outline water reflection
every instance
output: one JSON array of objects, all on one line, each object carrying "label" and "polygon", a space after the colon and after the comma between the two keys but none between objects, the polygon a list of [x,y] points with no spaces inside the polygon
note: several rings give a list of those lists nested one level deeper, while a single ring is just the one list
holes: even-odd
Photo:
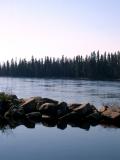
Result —
[{"label": "water reflection", "polygon": [[44,119],[36,121],[26,119],[20,120],[15,121],[14,119],[12,122],[12,120],[8,122],[9,121],[3,120],[1,118],[0,125],[0,129],[3,134],[8,134],[12,133],[12,130],[15,129],[20,126],[23,126],[30,129],[31,127],[31,129],[35,129],[35,127],[39,125],[40,128],[41,126],[41,125],[45,127],[53,128],[54,127],[58,129],[63,130],[67,129],[68,126],[74,128],[72,129],[77,128],[79,128],[84,130],[89,131],[91,127],[95,127],[100,125],[101,126],[104,128],[113,128],[115,129],[120,128],[120,123],[117,123],[113,124],[106,122],[108,123],[104,122],[100,123],[93,121],[80,121],[76,119],[77,120],[67,121],[61,121],[56,119],[50,118],[46,118],[48,119]]}]

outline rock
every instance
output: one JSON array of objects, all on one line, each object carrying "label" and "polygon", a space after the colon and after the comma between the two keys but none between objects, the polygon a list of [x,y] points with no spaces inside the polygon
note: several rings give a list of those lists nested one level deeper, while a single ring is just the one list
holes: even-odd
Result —
[{"label": "rock", "polygon": [[110,107],[106,106],[104,106],[100,108],[99,111],[101,113],[108,109]]},{"label": "rock", "polygon": [[7,120],[14,119],[16,120],[24,118],[25,114],[23,108],[21,107],[17,108],[19,107],[15,107],[13,106],[4,114],[4,118]]},{"label": "rock", "polygon": [[41,106],[45,103],[51,103],[55,105],[59,104],[57,103],[59,102],[48,98],[42,98],[42,99],[38,101],[37,106],[36,105],[37,110],[40,110]]},{"label": "rock", "polygon": [[112,111],[120,113],[120,107],[118,106],[113,106],[109,107]]},{"label": "rock", "polygon": [[30,113],[29,113],[25,115],[27,119],[37,122],[40,122],[41,120],[41,116],[40,112],[32,112]]},{"label": "rock", "polygon": [[53,116],[57,117],[65,114],[65,112],[66,114],[68,110],[67,103],[63,102],[62,102],[58,104],[52,103],[45,103],[42,105],[41,106],[39,109],[40,113],[46,115]]},{"label": "rock", "polygon": [[113,111],[109,108],[108,108],[103,112],[101,114],[104,118],[105,119],[109,120],[114,121],[120,120],[120,113],[118,112]]},{"label": "rock", "polygon": [[67,123],[72,127],[78,127],[82,129],[85,129],[87,132],[90,128],[90,123],[85,121],[79,121],[81,122],[77,121],[75,121]]},{"label": "rock", "polygon": [[87,104],[83,104],[73,109],[73,111],[77,113],[79,116],[84,117],[95,112],[97,110],[94,106],[89,104],[88,102]]},{"label": "rock", "polygon": [[82,105],[83,104],[73,103],[75,104],[70,104],[69,107],[69,111],[71,112],[76,108]]},{"label": "rock", "polygon": [[68,107],[66,102],[62,102],[58,104],[57,107],[57,116],[61,116],[67,113],[68,111]]},{"label": "rock", "polygon": [[44,126],[51,127],[55,127],[57,123],[57,119],[54,117],[46,115],[42,115],[42,120],[41,121]]},{"label": "rock", "polygon": [[46,115],[53,116],[57,116],[57,112],[58,108],[56,104],[52,103],[45,103],[42,105],[41,106],[39,109],[40,113]]},{"label": "rock", "polygon": [[66,114],[58,118],[60,121],[67,121],[67,122],[71,121],[75,121],[80,120],[80,116],[75,112],[73,111],[71,112]]},{"label": "rock", "polygon": [[66,129],[67,128],[67,124],[66,121],[58,121],[57,124],[57,128],[61,129],[62,130]]},{"label": "rock", "polygon": [[28,113],[35,112],[37,111],[36,107],[38,102],[39,101],[43,98],[40,97],[32,97],[28,99],[24,102],[24,103],[20,105],[21,108],[22,106],[26,114]]},{"label": "rock", "polygon": [[42,101],[45,103],[49,103],[58,104],[58,101],[52,99],[46,98],[42,98]]},{"label": "rock", "polygon": [[6,111],[8,111],[11,106],[11,102],[10,104],[9,101],[0,100],[0,115],[3,116],[4,115]]},{"label": "rock", "polygon": [[23,123],[23,125],[27,127],[28,128],[35,128],[35,122],[28,120],[30,119],[25,119]]},{"label": "rock", "polygon": [[85,117],[85,120],[90,123],[90,125],[94,126],[98,125],[102,118],[102,116],[100,112],[95,112]]}]

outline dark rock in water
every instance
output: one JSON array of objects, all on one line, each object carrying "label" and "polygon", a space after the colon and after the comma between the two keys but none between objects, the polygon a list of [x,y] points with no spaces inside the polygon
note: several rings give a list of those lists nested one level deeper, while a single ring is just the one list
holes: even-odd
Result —
[{"label": "dark rock in water", "polygon": [[57,119],[54,117],[53,117],[46,115],[42,115],[42,120],[41,121],[44,126],[51,127],[55,127],[57,123]]},{"label": "dark rock in water", "polygon": [[0,115],[2,115],[3,116],[6,111],[8,111],[11,106],[12,105],[8,103],[10,102],[6,101],[0,100]]},{"label": "dark rock in water", "polygon": [[69,111],[68,106],[66,102],[62,102],[58,104],[57,107],[57,116],[61,116],[66,114],[67,112],[68,114],[68,109]]},{"label": "dark rock in water", "polygon": [[77,108],[83,104],[73,103],[75,104],[70,104],[69,107],[69,111],[71,112],[76,108]]},{"label": "dark rock in water", "polygon": [[59,118],[61,119],[63,119],[66,120],[64,119],[69,120],[79,120],[83,119],[87,116],[95,112],[96,110],[96,108],[88,103],[86,104],[85,104],[78,106],[72,107],[72,112],[70,112],[61,117]]},{"label": "dark rock in water", "polygon": [[42,105],[41,106],[39,109],[40,113],[46,115],[53,116],[57,117],[63,115],[68,112],[68,110],[67,103],[63,102],[62,102],[58,104],[52,103],[45,103]]},{"label": "dark rock in water", "polygon": [[12,119],[16,119],[15,120],[24,118],[25,114],[25,113],[22,107],[18,107],[20,108],[12,106],[4,115],[4,118],[8,120]]},{"label": "dark rock in water", "polygon": [[[21,108],[22,106],[26,114],[28,113],[35,112],[37,111],[36,107],[38,102],[38,97],[34,97],[27,99],[24,103],[20,105]],[[39,101],[41,98],[42,97],[39,97]]]},{"label": "dark rock in water", "polygon": [[29,128],[34,128],[36,123],[40,122],[44,125],[48,127],[52,127],[57,126],[57,128],[64,129],[67,127],[67,124],[73,127],[77,127],[89,130],[90,126],[95,126],[99,124],[101,124],[104,126],[115,126],[120,128],[120,108],[116,106],[106,106],[102,107],[99,111],[92,105],[88,103],[84,104],[76,104],[78,103],[68,105],[66,102],[59,102],[55,100],[47,98],[35,97],[30,98],[26,100],[24,99],[18,99],[16,95],[9,95],[4,93],[0,93],[0,128],[5,128],[6,125],[10,126],[10,128],[14,128],[22,124]]},{"label": "dark rock in water", "polygon": [[28,120],[30,119],[25,119],[23,123],[23,125],[27,127],[28,128],[35,128],[35,122]]},{"label": "dark rock in water", "polygon": [[66,129],[67,127],[67,122],[65,121],[58,121],[57,124],[57,128],[61,129],[62,130]]},{"label": "dark rock in water", "polygon": [[86,116],[95,112],[96,110],[96,108],[94,106],[89,104],[88,102],[87,104],[83,104],[73,109],[74,113],[75,112],[82,117]]},{"label": "dark rock in water", "polygon": [[102,117],[101,113],[100,113],[97,111],[93,112],[95,113],[90,114],[84,118],[86,119],[86,120],[98,122],[102,119]]},{"label": "dark rock in water", "polygon": [[56,104],[52,103],[45,103],[42,105],[41,106],[39,109],[40,113],[46,115],[52,116],[56,116],[57,114],[57,109],[58,109]]},{"label": "dark rock in water", "polygon": [[90,128],[90,123],[86,121],[72,121],[67,123],[72,127],[77,127],[83,129],[85,129],[87,132]]},{"label": "dark rock in water", "polygon": [[42,99],[38,101],[36,108],[38,111],[39,111],[42,105],[46,103],[51,103],[55,105],[59,104],[57,103],[59,102],[52,99],[46,98],[42,98]]},{"label": "dark rock in water", "polygon": [[73,121],[78,121],[82,118],[75,112],[73,111],[71,112],[66,114],[60,117],[59,118],[60,121],[66,121],[67,123]]},{"label": "dark rock in water", "polygon": [[58,104],[58,101],[52,99],[46,98],[42,98],[42,101],[45,103],[49,103]]},{"label": "dark rock in water", "polygon": [[25,115],[27,119],[32,120],[30,121],[40,122],[41,120],[41,116],[40,112],[33,112],[29,113]]}]

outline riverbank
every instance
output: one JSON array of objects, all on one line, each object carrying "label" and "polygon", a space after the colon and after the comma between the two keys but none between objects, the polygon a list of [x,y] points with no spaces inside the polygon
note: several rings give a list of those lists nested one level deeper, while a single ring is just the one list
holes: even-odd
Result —
[{"label": "riverbank", "polygon": [[120,108],[116,106],[102,106],[99,110],[93,105],[89,103],[79,104],[80,103],[68,104],[65,102],[59,102],[53,99],[38,97],[31,97],[27,99],[21,98],[23,99],[19,99],[16,95],[10,95],[3,92],[1,92],[0,95],[0,129],[3,130],[9,127],[10,128],[15,128],[20,125],[24,125],[29,128],[34,128],[36,123],[41,123],[46,126],[51,127],[57,126],[58,128],[63,129],[64,129],[69,125],[73,127],[77,127],[89,130],[90,126],[94,126],[99,125],[111,127],[120,127]]}]

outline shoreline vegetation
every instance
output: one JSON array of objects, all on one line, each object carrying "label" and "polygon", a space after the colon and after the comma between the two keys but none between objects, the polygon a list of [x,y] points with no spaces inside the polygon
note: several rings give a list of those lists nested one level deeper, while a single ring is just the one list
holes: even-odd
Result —
[{"label": "shoreline vegetation", "polygon": [[18,99],[16,95],[8,94],[4,92],[0,92],[0,129],[3,133],[7,128],[13,129],[20,125],[24,125],[28,128],[35,128],[36,124],[40,123],[45,126],[50,127],[55,127],[55,126],[60,129],[65,129],[68,125],[72,127],[78,127],[87,130],[89,130],[91,126],[95,126],[100,125],[104,127],[109,127],[120,128],[120,108],[116,106],[103,106],[98,110],[95,106],[88,103],[84,104],[75,103],[73,104],[68,104],[65,102],[59,102],[55,100],[47,98],[37,97],[31,97],[27,99]]},{"label": "shoreline vegetation", "polygon": [[90,56],[87,55],[84,57],[80,55],[76,56],[72,58],[68,58],[63,56],[60,58],[49,57],[47,56],[44,58],[39,59],[35,58],[32,55],[31,60],[27,61],[26,59],[15,60],[13,59],[0,64],[0,77],[20,77],[41,78],[50,78],[77,79],[81,79],[102,80],[120,80],[120,51],[113,53],[108,53],[100,54],[98,50],[97,52],[92,52]]}]

